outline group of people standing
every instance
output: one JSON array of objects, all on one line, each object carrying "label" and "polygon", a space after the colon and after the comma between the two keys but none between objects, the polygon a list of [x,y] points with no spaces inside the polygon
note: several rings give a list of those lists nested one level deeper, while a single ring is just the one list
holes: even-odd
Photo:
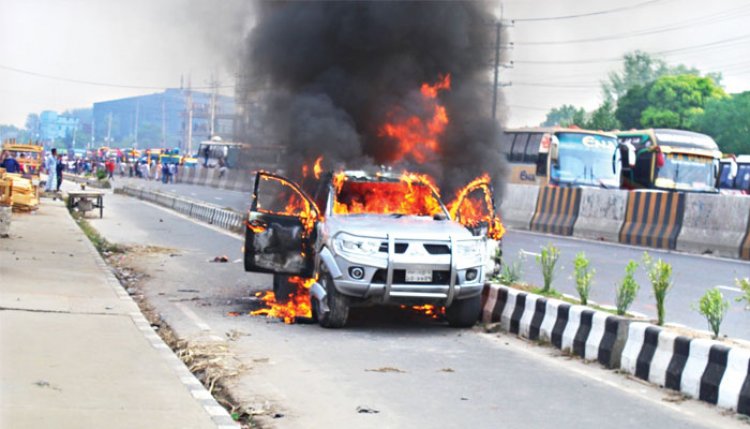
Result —
[{"label": "group of people standing", "polygon": [[44,170],[48,176],[45,189],[46,192],[59,192],[63,179],[63,172],[65,169],[65,165],[62,159],[62,155],[58,154],[56,148],[52,148],[47,154],[44,161]]}]

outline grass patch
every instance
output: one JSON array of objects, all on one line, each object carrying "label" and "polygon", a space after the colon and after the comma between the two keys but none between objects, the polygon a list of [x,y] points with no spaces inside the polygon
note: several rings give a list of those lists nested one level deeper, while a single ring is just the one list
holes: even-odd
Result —
[{"label": "grass patch", "polygon": [[122,246],[115,244],[109,242],[94,229],[89,222],[85,219],[77,212],[71,211],[71,215],[78,225],[100,254],[106,255],[116,253],[125,253],[126,249]]}]

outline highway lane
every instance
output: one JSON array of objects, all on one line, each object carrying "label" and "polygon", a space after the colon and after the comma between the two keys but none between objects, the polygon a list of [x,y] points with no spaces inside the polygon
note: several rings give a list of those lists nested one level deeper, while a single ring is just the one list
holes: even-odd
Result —
[{"label": "highway lane", "polygon": [[[624,277],[624,268],[629,260],[641,261],[645,250],[656,258],[661,258],[673,265],[674,288],[669,293],[666,303],[666,318],[668,323],[679,324],[702,330],[707,330],[707,324],[703,316],[693,309],[706,290],[719,285],[726,299],[731,300],[731,307],[722,326],[722,333],[734,338],[750,339],[750,311],[746,311],[734,300],[740,296],[735,284],[736,277],[750,277],[750,262],[746,261],[725,259],[602,242],[531,233],[522,231],[509,231],[503,242],[504,255],[508,264],[521,259],[523,268],[522,281],[541,286],[543,282],[540,269],[535,259],[541,248],[551,243],[560,249],[561,255],[553,287],[560,292],[577,296],[573,279],[573,259],[576,253],[583,251],[591,261],[591,265],[596,271],[590,299],[602,305],[614,305],[615,285]],[[246,193],[193,185],[171,184],[165,185],[158,182],[135,179],[135,184],[216,204],[223,205],[238,210],[247,210],[251,195]],[[635,277],[642,287],[631,310],[651,318],[656,318],[656,307],[646,273],[641,266]]]},{"label": "highway lane", "polygon": [[[555,428],[636,427],[685,428],[711,427],[724,428],[745,427],[744,423],[696,400],[674,401],[672,394],[575,359],[561,359],[556,351],[501,334],[484,334],[477,331],[450,329],[446,324],[408,311],[381,308],[353,310],[352,323],[344,330],[326,330],[314,325],[287,325],[245,315],[254,306],[248,296],[271,285],[270,276],[245,273],[239,262],[241,242],[238,237],[190,220],[172,212],[119,194],[108,197],[105,219],[92,218],[89,222],[113,243],[163,246],[169,250],[125,255],[150,275],[142,289],[162,317],[184,338],[235,336],[229,347],[250,368],[232,390],[236,396],[255,404],[265,404],[283,417],[273,420],[274,427],[472,427],[476,428],[515,427]],[[222,264],[208,262],[214,255],[227,254],[231,262]],[[373,413],[357,412],[359,406]],[[232,318],[233,310],[244,315]]]}]

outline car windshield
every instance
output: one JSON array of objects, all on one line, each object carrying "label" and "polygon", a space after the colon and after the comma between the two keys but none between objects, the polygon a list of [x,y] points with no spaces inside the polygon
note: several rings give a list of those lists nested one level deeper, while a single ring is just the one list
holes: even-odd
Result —
[{"label": "car windshield", "polygon": [[550,173],[553,182],[574,185],[582,185],[610,187],[620,187],[620,177],[621,161],[616,138],[603,135],[576,133],[558,133],[559,147],[559,155],[558,162],[552,165]]},{"label": "car windshield", "polygon": [[663,188],[702,191],[715,191],[714,163],[712,158],[670,153],[665,156],[665,162],[662,167],[657,169],[657,177],[655,183],[656,187]]},{"label": "car windshield", "polygon": [[446,214],[436,196],[430,187],[420,183],[400,181],[367,181],[345,180],[336,194],[333,211],[336,215],[357,214],[390,214],[424,216],[433,216],[437,214]]}]

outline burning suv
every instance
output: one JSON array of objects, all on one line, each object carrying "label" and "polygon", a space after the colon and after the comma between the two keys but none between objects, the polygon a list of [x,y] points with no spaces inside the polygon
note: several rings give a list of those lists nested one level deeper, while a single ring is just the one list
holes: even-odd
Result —
[{"label": "burning suv", "polygon": [[498,268],[499,240],[504,230],[493,209],[492,191],[487,177],[478,179],[463,189],[449,209],[441,202],[438,192],[426,176],[408,173],[395,177],[383,174],[369,175],[360,171],[328,173],[315,180],[304,180],[301,186],[281,176],[258,171],[246,229],[244,264],[246,271],[274,273],[274,292],[277,297],[283,294],[284,279],[307,278],[301,291],[311,307],[312,316],[322,327],[339,328],[346,324],[350,307],[383,304],[444,306],[446,318],[451,326],[466,327],[474,325],[480,312],[481,293],[487,276]]}]

